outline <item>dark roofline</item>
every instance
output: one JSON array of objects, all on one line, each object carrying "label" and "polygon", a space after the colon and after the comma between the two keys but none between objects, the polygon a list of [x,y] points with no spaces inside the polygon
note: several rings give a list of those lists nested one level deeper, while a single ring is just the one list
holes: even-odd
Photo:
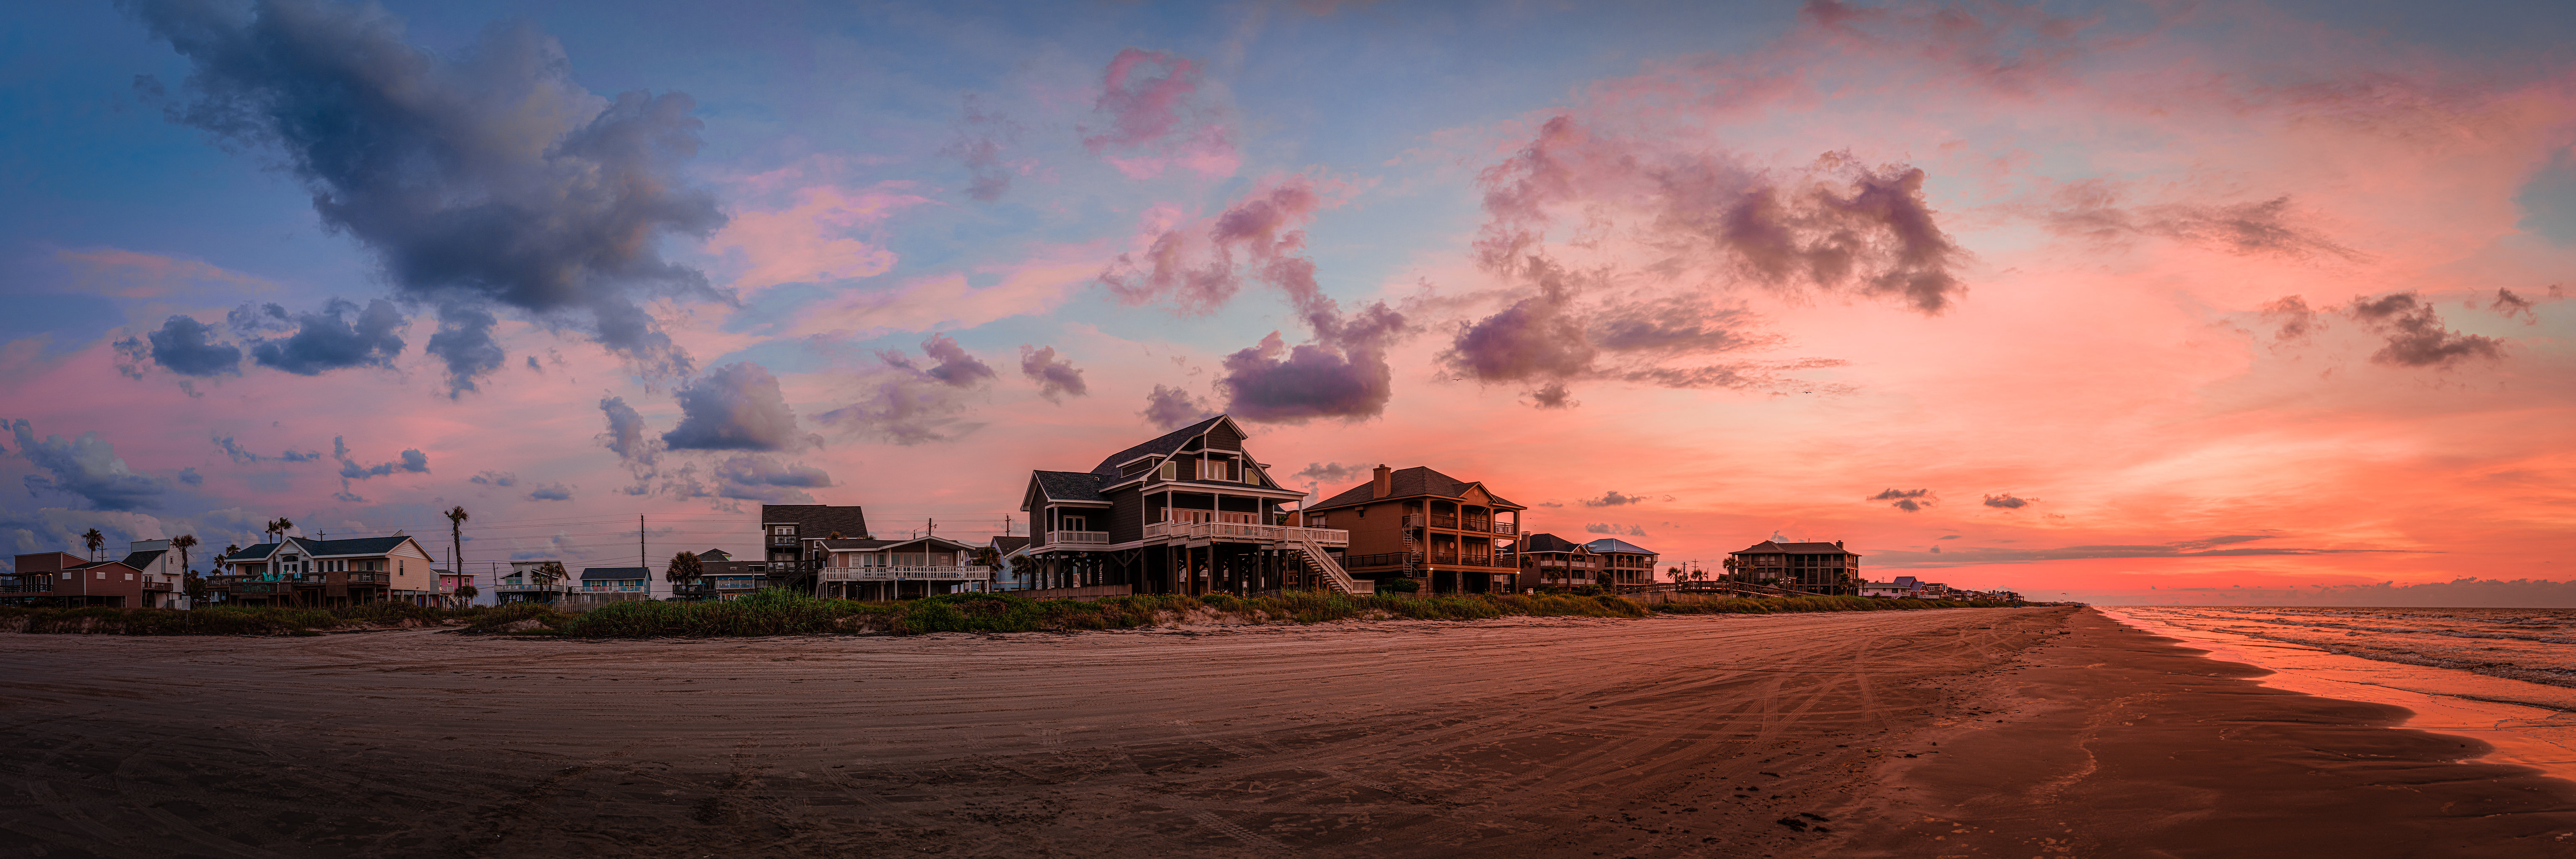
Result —
[{"label": "dark roofline", "polygon": [[[1205,433],[1218,423],[1231,421],[1227,414],[1218,414],[1115,453],[1103,459],[1090,473],[1116,475],[1120,465],[1148,454],[1166,455],[1176,451],[1188,439]],[[1239,424],[1236,430],[1241,433]]]}]

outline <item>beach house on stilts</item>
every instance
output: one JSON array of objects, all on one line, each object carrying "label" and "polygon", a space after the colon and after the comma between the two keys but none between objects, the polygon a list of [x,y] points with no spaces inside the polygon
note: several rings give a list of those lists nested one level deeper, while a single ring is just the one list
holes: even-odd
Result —
[{"label": "beach house on stilts", "polygon": [[1034,582],[1033,597],[1064,590],[1067,595],[1105,595],[1124,587],[1126,593],[1247,594],[1290,589],[1367,593],[1372,584],[1352,580],[1335,557],[1349,543],[1347,531],[1293,526],[1286,506],[1304,499],[1304,492],[1281,487],[1245,445],[1245,432],[1230,417],[1217,415],[1107,456],[1089,471],[1033,471],[1021,505],[1031,519],[1030,543],[1013,552],[1013,559]]}]

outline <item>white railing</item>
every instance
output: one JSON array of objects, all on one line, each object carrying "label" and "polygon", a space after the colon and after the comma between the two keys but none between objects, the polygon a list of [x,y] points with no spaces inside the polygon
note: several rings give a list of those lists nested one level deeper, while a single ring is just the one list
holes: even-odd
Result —
[{"label": "white railing", "polygon": [[1144,536],[1149,539],[1159,537],[1196,539],[1219,538],[1295,542],[1309,541],[1324,545],[1349,545],[1348,530],[1289,526],[1215,522],[1159,522],[1146,524]]},{"label": "white railing", "polygon": [[494,587],[494,592],[505,593],[529,593],[550,592],[565,593],[575,590],[570,585],[562,584],[501,584]]},{"label": "white railing", "polygon": [[1047,543],[1051,545],[1104,545],[1110,542],[1108,532],[1100,531],[1049,531]]},{"label": "white railing", "polygon": [[874,567],[824,567],[818,573],[819,580],[825,582],[870,582],[902,580],[967,581],[990,581],[992,570],[983,566],[878,566]]},{"label": "white railing", "polygon": [[[1309,565],[1324,577],[1328,588],[1337,592],[1350,595],[1374,594],[1375,582],[1362,583],[1350,577],[1337,561],[1324,551],[1317,541],[1311,539],[1293,540],[1295,546],[1302,551]],[[1317,529],[1297,529],[1302,530],[1321,530]]]}]

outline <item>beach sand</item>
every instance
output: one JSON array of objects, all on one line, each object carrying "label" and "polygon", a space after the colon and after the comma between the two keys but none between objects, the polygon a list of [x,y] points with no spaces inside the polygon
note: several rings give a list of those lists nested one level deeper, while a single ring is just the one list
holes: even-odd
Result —
[{"label": "beach sand", "polygon": [[277,639],[0,635],[0,712],[11,747],[0,763],[0,856],[1244,856],[2354,855],[2568,855],[2576,850],[2576,785],[2453,760],[2476,752],[2460,739],[2384,728],[2404,711],[2279,692],[2241,679],[2246,673],[2084,611],[2024,608],[1802,615],[1360,623],[1094,633],[597,642],[498,639],[411,630]]}]

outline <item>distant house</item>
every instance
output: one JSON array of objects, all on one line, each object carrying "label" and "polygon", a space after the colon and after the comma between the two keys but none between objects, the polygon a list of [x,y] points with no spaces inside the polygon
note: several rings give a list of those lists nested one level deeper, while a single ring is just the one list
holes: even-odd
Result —
[{"label": "distant house", "polygon": [[1370,480],[1305,508],[1302,522],[1309,527],[1348,530],[1351,542],[1342,563],[1357,577],[1383,580],[1402,577],[1420,579],[1428,591],[1440,593],[1501,591],[1514,588],[1520,572],[1505,548],[1519,532],[1519,516],[1524,507],[1495,495],[1481,482],[1458,479],[1424,466],[1396,470],[1380,464]]},{"label": "distant house", "polygon": [[475,578],[474,574],[457,572],[444,569],[435,569],[431,572],[437,575],[439,582],[437,596],[443,600],[452,603],[456,602],[455,595],[458,588],[474,586]]},{"label": "distant house", "polygon": [[1793,542],[1765,541],[1730,554],[1726,566],[1729,576],[1751,584],[1821,595],[1857,595],[1861,578],[1858,554],[1846,551],[1841,542]]},{"label": "distant house", "polygon": [[547,565],[556,562],[544,561],[512,561],[510,572],[502,577],[494,589],[498,603],[534,602],[551,604],[575,589],[574,583],[566,580],[567,576],[550,575]]},{"label": "distant house", "polygon": [[1600,562],[1585,545],[1571,542],[1548,533],[1524,535],[1519,542],[1515,558],[1520,567],[1518,586],[1525,589],[1548,588],[1566,589],[1598,585]]},{"label": "distant house", "polygon": [[396,600],[427,606],[439,601],[442,576],[435,569],[431,555],[411,536],[398,534],[390,536],[325,540],[286,536],[280,542],[256,544],[217,560],[221,573],[205,580],[210,592],[223,594],[223,601],[230,604],[293,606],[339,606]]},{"label": "distant house", "polygon": [[[785,586],[785,582],[771,579],[772,564],[762,560],[737,560],[721,549],[710,549],[696,554],[701,563],[703,584],[715,595],[732,594],[736,596],[770,586]],[[787,564],[787,569],[797,569],[797,564]],[[719,582],[726,586],[718,589]]]},{"label": "distant house", "polygon": [[1026,536],[999,535],[991,538],[988,546],[994,567],[990,588],[994,590],[1023,590],[1035,588],[1030,571],[1033,566],[1024,552],[1034,538]]},{"label": "distant house", "polygon": [[1619,591],[1634,591],[1653,585],[1657,553],[1615,538],[1603,538],[1586,543],[1585,548],[1601,562],[1600,572],[1604,587]]},{"label": "distant house", "polygon": [[587,593],[626,593],[649,594],[650,569],[646,567],[586,567],[579,575],[581,591]]}]

